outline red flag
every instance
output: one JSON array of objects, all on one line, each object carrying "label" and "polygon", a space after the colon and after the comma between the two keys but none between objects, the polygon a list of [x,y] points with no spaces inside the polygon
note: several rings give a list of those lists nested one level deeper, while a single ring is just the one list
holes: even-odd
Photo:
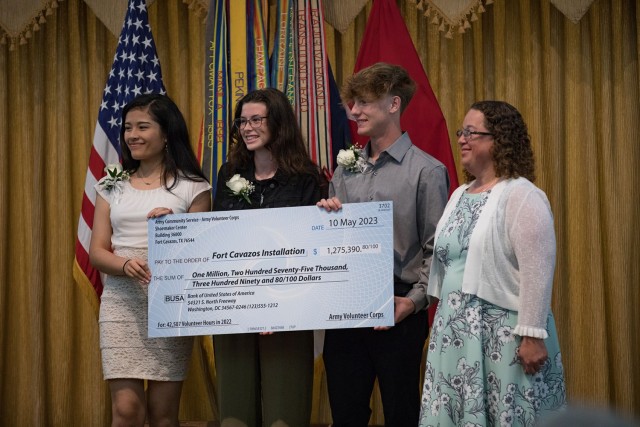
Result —
[{"label": "red flag", "polygon": [[[442,162],[448,170],[450,182],[450,193],[459,186],[445,119],[430,85],[406,26],[394,0],[375,0],[367,24],[356,62],[354,73],[377,62],[385,62],[399,65],[405,68],[417,84],[416,93],[401,117],[401,128],[408,132],[413,144]],[[363,147],[368,138],[359,136],[352,125],[353,140]]]},{"label": "red flag", "polygon": [[[406,26],[394,0],[375,0],[367,24],[356,62],[354,73],[377,62],[385,62],[400,65],[406,69],[417,85],[417,90],[401,117],[401,128],[408,132],[413,144],[442,162],[447,167],[450,183],[450,193],[459,186],[445,119],[430,85],[425,72]],[[368,138],[357,135],[356,127],[352,125],[353,140],[363,147]],[[432,324],[436,305],[432,305],[429,310],[429,323]]]}]

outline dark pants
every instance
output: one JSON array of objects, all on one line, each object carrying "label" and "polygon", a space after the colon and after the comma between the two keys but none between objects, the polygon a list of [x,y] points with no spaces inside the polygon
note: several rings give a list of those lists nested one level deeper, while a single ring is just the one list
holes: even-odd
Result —
[{"label": "dark pants", "polygon": [[279,422],[291,426],[306,426],[310,425],[314,371],[313,348],[313,331],[294,331],[292,332],[279,332],[272,335],[261,336],[255,333],[220,335],[213,336],[214,345],[221,426],[271,426]]},{"label": "dark pants", "polygon": [[323,356],[327,377],[329,397],[334,427],[366,427],[371,415],[370,400],[376,376],[379,384],[383,406],[385,425],[392,427],[417,426],[420,407],[420,368],[424,343],[428,334],[427,313],[423,310],[417,314],[411,315],[387,331],[376,331],[371,328],[337,329],[326,331]]}]

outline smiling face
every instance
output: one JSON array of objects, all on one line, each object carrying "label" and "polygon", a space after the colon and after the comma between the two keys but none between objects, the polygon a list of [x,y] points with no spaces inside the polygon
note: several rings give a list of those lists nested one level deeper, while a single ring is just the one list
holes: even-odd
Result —
[{"label": "smiling face", "polygon": [[166,138],[160,126],[151,116],[146,109],[131,109],[126,116],[124,126],[124,140],[130,150],[132,159],[143,161],[148,161],[154,163],[161,161],[165,154]]},{"label": "smiling face", "polygon": [[[270,141],[271,135],[268,124],[268,120],[266,118],[261,121],[260,126],[256,127],[248,122],[240,127],[239,132],[248,150],[254,152],[262,150],[266,150]],[[269,113],[266,104],[259,102],[247,102],[242,107],[240,118],[248,121],[253,118],[258,117],[267,117]]]},{"label": "smiling face", "polygon": [[399,109],[394,102],[394,96],[388,94],[377,100],[370,100],[359,98],[354,99],[353,103],[350,109],[350,118],[357,123],[357,130],[358,134],[368,136],[373,139],[383,134],[389,128],[389,124],[393,122],[392,113]]},{"label": "smiling face", "polygon": [[[494,168],[492,152],[491,152],[494,142],[492,135],[481,135],[473,134],[466,138],[463,134],[458,138],[461,154],[461,164],[469,173],[477,177],[489,170]],[[473,132],[489,132],[485,125],[485,115],[480,111],[472,109],[466,114],[463,123],[463,128]]]}]

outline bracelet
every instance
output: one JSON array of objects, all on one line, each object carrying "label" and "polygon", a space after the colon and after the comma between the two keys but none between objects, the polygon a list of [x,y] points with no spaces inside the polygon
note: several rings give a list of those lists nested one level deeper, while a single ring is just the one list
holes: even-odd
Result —
[{"label": "bracelet", "polygon": [[123,273],[126,275],[125,268],[125,267],[127,264],[127,263],[131,261],[131,259],[127,259],[123,265],[122,268]]}]

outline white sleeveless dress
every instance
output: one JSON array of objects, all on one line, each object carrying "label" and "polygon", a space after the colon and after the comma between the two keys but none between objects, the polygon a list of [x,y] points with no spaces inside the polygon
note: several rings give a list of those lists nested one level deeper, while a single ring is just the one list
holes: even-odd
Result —
[{"label": "white sleeveless dress", "polygon": [[[160,381],[180,381],[186,378],[194,337],[161,338],[148,338],[147,323],[147,309],[148,285],[143,285],[128,276],[107,276],[101,298],[99,321],[103,374],[105,379],[128,378],[137,378]],[[140,190],[133,188],[128,180],[123,183],[122,190],[105,191],[99,182],[94,189],[109,203],[112,229],[112,246],[115,254],[128,258],[134,257],[147,258],[147,213],[155,207],[167,207],[177,214],[186,212],[197,195],[210,189],[208,182],[197,182],[181,179],[169,193],[164,187],[150,190]]]}]

